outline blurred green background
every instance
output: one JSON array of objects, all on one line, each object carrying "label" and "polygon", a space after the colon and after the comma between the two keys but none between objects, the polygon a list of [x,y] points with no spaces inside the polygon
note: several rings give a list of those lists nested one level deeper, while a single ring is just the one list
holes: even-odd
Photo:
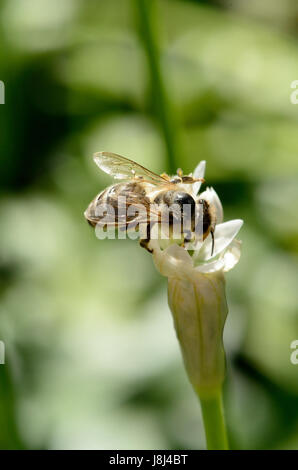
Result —
[{"label": "blurred green background", "polygon": [[[186,377],[166,300],[166,281],[155,271],[150,255],[131,240],[99,241],[82,216],[90,200],[112,180],[97,169],[92,160],[93,151],[105,150],[120,153],[159,173],[171,169],[156,103],[156,88],[149,69],[134,2],[127,0],[2,0],[0,7],[0,78],[6,84],[6,104],[0,106],[0,338],[6,345],[6,365],[0,365],[0,448],[5,449],[197,449],[205,446],[199,405]],[[189,173],[201,159],[207,160],[206,182],[214,187],[224,203],[225,219],[242,218],[246,221],[240,234],[244,247],[239,265],[226,276],[230,311],[225,331],[228,370],[225,391],[226,412],[231,444],[234,449],[298,449],[298,366],[290,363],[290,343],[298,337],[298,220],[296,207],[298,196],[298,106],[290,103],[291,83],[298,78],[298,5],[296,0],[230,0],[198,1],[158,0],[156,12],[156,29],[164,79],[173,117],[179,130],[179,166]]]}]

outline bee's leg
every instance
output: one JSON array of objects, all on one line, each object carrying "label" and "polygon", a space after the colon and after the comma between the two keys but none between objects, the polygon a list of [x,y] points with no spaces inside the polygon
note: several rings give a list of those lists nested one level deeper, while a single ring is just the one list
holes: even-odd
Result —
[{"label": "bee's leg", "polygon": [[148,224],[147,227],[146,232],[147,230],[147,237],[145,239],[141,239],[140,242],[140,246],[144,248],[150,253],[151,253],[154,251],[148,246],[150,242],[150,224]]},{"label": "bee's leg", "polygon": [[192,231],[190,230],[186,230],[184,233],[184,242],[188,242],[192,240],[193,236]]},{"label": "bee's leg", "polygon": [[189,243],[189,242],[193,241],[194,237],[193,238],[193,234],[191,230],[185,230],[183,236],[184,234],[184,237],[182,245],[184,248],[185,244],[185,243]]},{"label": "bee's leg", "polygon": [[146,249],[149,253],[153,253],[153,249],[149,248],[148,245],[150,243],[150,239],[141,239],[140,242],[140,246]]}]

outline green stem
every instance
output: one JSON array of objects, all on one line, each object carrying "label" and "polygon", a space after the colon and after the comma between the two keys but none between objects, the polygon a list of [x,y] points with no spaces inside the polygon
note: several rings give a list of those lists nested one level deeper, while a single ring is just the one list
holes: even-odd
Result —
[{"label": "green stem", "polygon": [[167,151],[168,163],[168,170],[174,174],[177,170],[179,158],[178,128],[175,117],[175,113],[172,108],[165,84],[161,68],[161,63],[156,31],[156,9],[155,0],[134,0],[138,15],[141,36],[148,62],[151,80],[152,90],[165,143]]},{"label": "green stem", "polygon": [[218,390],[217,392],[209,396],[207,395],[202,395],[198,394],[200,400],[205,430],[207,446],[207,450],[228,450],[228,442],[223,408],[222,395],[221,390]]}]

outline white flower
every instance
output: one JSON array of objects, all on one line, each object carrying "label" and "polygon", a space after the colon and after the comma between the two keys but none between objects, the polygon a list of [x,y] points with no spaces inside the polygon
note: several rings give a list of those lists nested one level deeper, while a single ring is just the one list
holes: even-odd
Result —
[{"label": "white flower", "polygon": [[[221,202],[216,192],[213,188],[208,188],[203,192],[198,195],[201,184],[200,182],[195,182],[190,191],[196,200],[203,199],[207,200],[215,212],[216,220],[216,226],[214,234],[214,249],[212,254],[212,241],[210,233],[204,241],[196,241],[195,246],[190,245],[192,256],[188,252],[188,247],[184,248],[176,244],[171,245],[162,251],[158,240],[151,240],[150,246],[153,250],[153,255],[156,266],[161,273],[166,276],[176,276],[180,277],[182,272],[184,273],[189,269],[204,273],[209,273],[219,271],[228,271],[233,268],[240,258],[240,252],[241,242],[235,239],[236,236],[243,224],[243,221],[239,219],[223,222],[223,210]],[[205,167],[205,161],[201,161],[196,168],[193,174],[194,178],[204,177]]]},{"label": "white flower", "polygon": [[[216,216],[216,226],[214,234],[214,249],[212,255],[212,242],[210,234],[204,241],[197,241],[191,251],[177,244],[172,244],[162,251],[159,240],[151,240],[150,244],[155,265],[160,273],[168,278],[168,299],[188,376],[194,388],[200,396],[209,395],[220,388],[224,379],[225,371],[225,357],[222,339],[224,326],[228,310],[226,301],[224,272],[231,270],[239,260],[241,242],[235,239],[244,221],[237,219],[223,223],[223,209],[219,198],[213,188],[208,188],[202,193],[197,196],[201,183],[197,182],[192,185],[191,193],[197,199],[204,198],[213,206]],[[200,162],[193,174],[194,178],[204,177],[205,162]]]}]

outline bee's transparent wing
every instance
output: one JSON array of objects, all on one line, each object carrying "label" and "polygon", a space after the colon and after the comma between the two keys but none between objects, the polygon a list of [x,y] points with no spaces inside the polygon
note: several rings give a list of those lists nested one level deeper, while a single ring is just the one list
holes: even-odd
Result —
[{"label": "bee's transparent wing", "polygon": [[116,154],[108,152],[99,152],[94,154],[94,160],[98,167],[102,170],[108,174],[112,175],[116,179],[130,179],[138,177],[143,179],[145,181],[155,185],[162,185],[169,184],[169,181],[165,178],[154,173],[142,166],[131,160]]}]

